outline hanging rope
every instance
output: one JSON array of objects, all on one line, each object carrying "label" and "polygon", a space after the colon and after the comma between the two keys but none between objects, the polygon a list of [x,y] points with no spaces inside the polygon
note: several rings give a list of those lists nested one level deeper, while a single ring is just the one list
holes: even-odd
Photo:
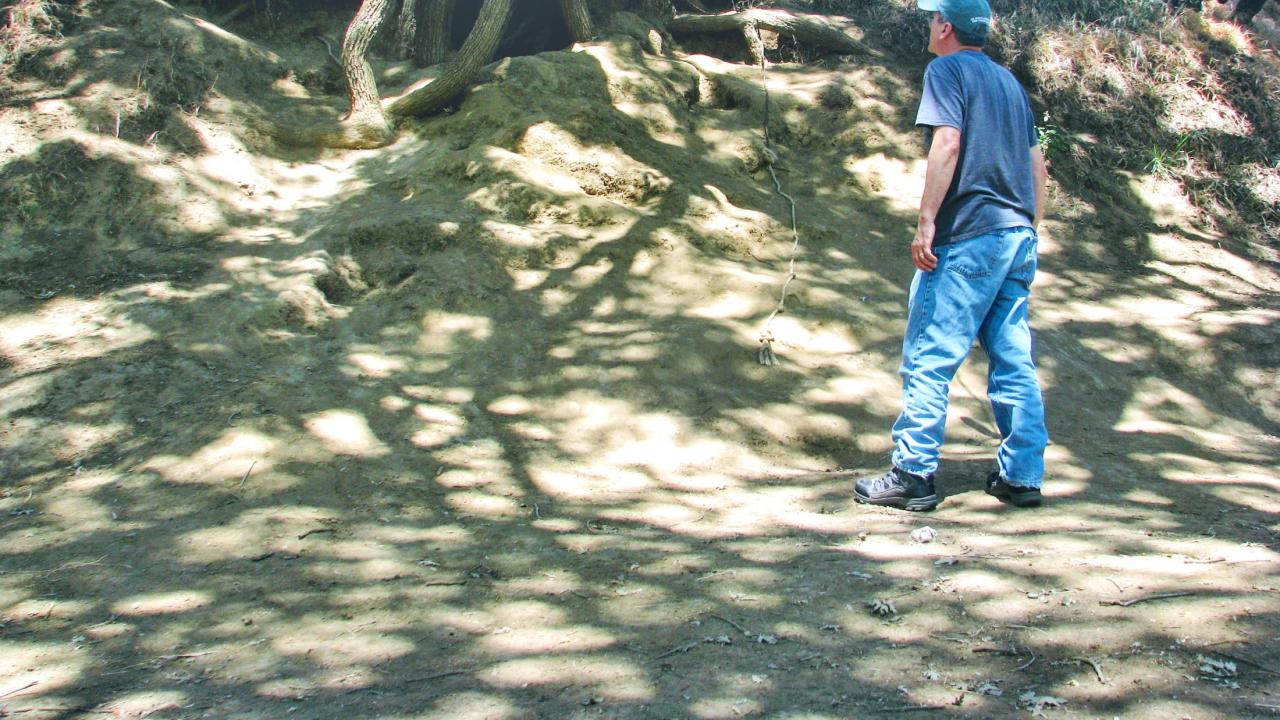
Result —
[{"label": "hanging rope", "polygon": [[789,202],[793,240],[787,274],[782,286],[778,304],[763,323],[759,337],[758,362],[763,365],[770,366],[781,364],[772,347],[775,339],[771,330],[772,321],[779,313],[784,312],[789,286],[796,277],[795,268],[795,261],[800,241],[796,217],[796,204],[793,198],[784,191],[778,179],[773,166],[779,156],[772,150],[769,130],[770,98],[767,82],[766,60],[763,50],[763,39],[758,26],[755,26],[760,58],[761,74],[761,84],[765,93],[763,136],[765,162],[775,187],[775,192]]}]

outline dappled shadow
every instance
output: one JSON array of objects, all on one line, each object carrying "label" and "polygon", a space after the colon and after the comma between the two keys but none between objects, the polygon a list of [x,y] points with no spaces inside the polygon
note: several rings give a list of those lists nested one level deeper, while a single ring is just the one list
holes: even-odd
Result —
[{"label": "dappled shadow", "polygon": [[[1048,510],[1018,514],[980,492],[995,440],[978,369],[958,378],[940,511],[925,518],[877,509],[847,510],[852,470],[879,470],[888,445],[915,198],[895,179],[911,170],[910,102],[832,108],[817,101],[829,76],[801,66],[774,69],[781,178],[801,208],[796,290],[776,327],[781,367],[755,364],[756,339],[790,259],[790,212],[754,156],[752,102],[727,108],[699,95],[696,70],[614,40],[496,66],[453,115],[428,121],[388,150],[360,155],[347,181],[297,177],[299,200],[250,209],[239,193],[220,200],[228,223],[191,272],[118,279],[48,298],[5,296],[4,397],[0,660],[8,709],[69,719],[103,711],[177,717],[621,717],[844,716],[930,704],[976,718],[1023,715],[1017,704],[1130,716],[1246,715],[1276,687],[1266,675],[1241,663],[1233,677],[1197,681],[1201,656],[1224,650],[1274,668],[1276,501],[1276,417],[1254,375],[1275,371],[1274,310],[1262,293],[1275,279],[1206,252],[1195,259],[1222,287],[1188,283],[1185,268],[1151,250],[1156,220],[1116,173],[1108,182],[1127,219],[1094,211],[1051,226],[1036,316],[1053,436]],[[156,218],[177,210],[137,166],[80,159],[152,204]],[[851,65],[844,80],[871,98],[906,92],[916,76]],[[48,324],[93,302],[114,327],[97,346]],[[32,253],[14,270],[32,278],[23,291],[59,284],[58,256]],[[65,143],[46,147],[31,168],[80,151]],[[908,532],[926,523],[939,532],[933,544],[912,543]],[[1098,604],[1164,593],[1188,595],[1131,606]],[[205,235],[173,227],[162,232],[178,246]],[[845,124],[858,124],[862,141],[838,138]],[[878,617],[865,604],[879,598],[895,607]],[[28,178],[27,165],[8,164],[5,178]],[[81,262],[116,264],[109,248]],[[1068,183],[1063,194],[1101,200]],[[1114,226],[1130,245],[1115,254]]]}]

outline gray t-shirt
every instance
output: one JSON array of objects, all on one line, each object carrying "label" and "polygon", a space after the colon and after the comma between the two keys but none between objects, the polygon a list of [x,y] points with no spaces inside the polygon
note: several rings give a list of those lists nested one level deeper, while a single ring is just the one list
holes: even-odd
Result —
[{"label": "gray t-shirt", "polygon": [[1039,142],[1027,94],[1010,72],[979,51],[960,51],[932,60],[924,74],[923,95],[915,124],[926,127],[926,147],[931,143],[934,126],[950,126],[961,130],[961,146],[955,173],[937,216],[935,247],[1010,227],[1033,226],[1036,204],[1030,150]]}]

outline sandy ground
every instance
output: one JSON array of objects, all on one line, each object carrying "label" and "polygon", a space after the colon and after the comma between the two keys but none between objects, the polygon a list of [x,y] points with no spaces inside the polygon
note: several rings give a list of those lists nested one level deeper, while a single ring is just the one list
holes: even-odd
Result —
[{"label": "sandy ground", "polygon": [[[60,93],[31,82],[0,110],[0,186],[8,186],[0,256],[0,716],[31,718],[822,718],[877,717],[1248,718],[1280,715],[1278,269],[1263,240],[1215,231],[1170,182],[1113,172],[1072,187],[1055,182],[1033,312],[1052,435],[1045,508],[1023,512],[1002,506],[980,490],[998,439],[985,398],[984,360],[977,354],[955,382],[938,511],[921,515],[851,505],[852,477],[883,470],[898,399],[896,371],[922,162],[911,122],[921,58],[745,68],[704,56],[656,56],[622,35],[567,52],[504,60],[449,114],[408,127],[384,150],[341,153],[279,149],[260,134],[264,116],[314,95],[314,77],[233,75],[229,65],[289,61],[159,5],[136,5],[117,19],[126,33],[169,26],[149,48],[201,47],[215,91],[161,119],[135,106],[117,134],[110,109],[129,99],[131,75],[68,70]],[[777,302],[792,250],[790,204],[776,193],[761,150],[762,82],[769,85],[778,180],[796,204],[800,242],[786,309],[771,326],[780,366],[755,362],[762,324]],[[109,32],[76,48],[112,48]]]}]

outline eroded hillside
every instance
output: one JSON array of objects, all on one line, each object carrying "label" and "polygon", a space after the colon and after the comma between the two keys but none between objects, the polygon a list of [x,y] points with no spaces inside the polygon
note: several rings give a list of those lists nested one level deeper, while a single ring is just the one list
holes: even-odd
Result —
[{"label": "eroded hillside", "polygon": [[[1053,438],[1045,511],[1013,513],[980,490],[998,435],[986,406],[980,356],[956,380],[939,510],[925,517],[850,506],[852,476],[882,468],[898,401],[897,366],[922,168],[920,139],[911,126],[925,56],[882,32],[864,35],[883,55],[749,67],[682,48],[630,15],[592,44],[496,62],[450,112],[407,125],[390,148],[353,152],[287,148],[272,140],[272,123],[340,112],[336,70],[306,32],[233,35],[190,8],[130,0],[92,8],[8,81],[0,116],[0,551],[0,708],[29,717],[419,718],[510,717],[849,717],[930,708],[955,716],[1263,717],[1277,705],[1278,393],[1276,266],[1267,231],[1238,233],[1241,215],[1211,213],[1232,187],[1203,190],[1169,173],[1138,171],[1112,135],[1074,136],[1057,159],[1033,319]],[[759,338],[792,265],[792,205],[799,239],[785,310],[769,326],[781,365],[758,364]],[[1228,145],[1257,125],[1198,106]],[[921,545],[909,533],[928,524],[938,539]],[[1210,17],[1198,32],[1236,37]],[[1145,107],[1116,101],[1106,118]],[[771,151],[762,139],[767,89]]]}]

